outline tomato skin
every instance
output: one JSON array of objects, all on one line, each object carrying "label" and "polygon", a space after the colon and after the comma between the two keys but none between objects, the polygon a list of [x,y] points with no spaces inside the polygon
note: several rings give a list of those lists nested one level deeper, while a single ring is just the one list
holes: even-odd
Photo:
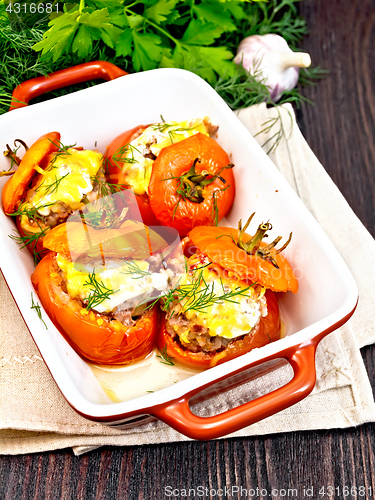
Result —
[{"label": "tomato skin", "polygon": [[4,186],[2,193],[2,203],[5,214],[10,215],[16,211],[20,203],[24,198],[29,185],[32,179],[38,172],[33,168],[42,162],[45,157],[58,150],[60,138],[60,133],[56,132],[51,132],[42,136],[27,150],[20,163],[15,173],[8,180]]},{"label": "tomato skin", "polygon": [[[236,245],[233,240],[238,238],[238,230],[232,228],[218,227],[201,227],[199,226],[190,231],[189,237],[194,247],[197,247],[203,253],[213,262],[218,264],[223,268],[234,273],[241,279],[256,282],[274,291],[279,292],[291,291],[296,294],[298,290],[298,282],[289,263],[282,255],[271,252],[279,267],[278,269],[270,262],[263,259],[255,255],[250,255]],[[245,235],[244,242],[251,238],[249,235]]]},{"label": "tomato skin", "polygon": [[158,316],[158,309],[154,307],[146,311],[134,326],[126,326],[116,320],[111,322],[106,316],[92,310],[88,311],[82,307],[82,303],[78,300],[71,298],[62,288],[62,279],[58,272],[58,267],[55,261],[56,253],[50,252],[39,263],[31,277],[32,283],[45,310],[56,327],[75,351],[88,361],[100,364],[122,365],[134,362],[144,358],[153,348],[157,334]]},{"label": "tomato skin", "polygon": [[[127,178],[122,169],[124,163],[119,161],[115,161],[113,157],[117,151],[125,146],[132,141],[134,135],[144,131],[149,125],[139,125],[122,133],[113,140],[107,148],[104,158],[105,172],[106,178],[108,183],[124,186],[124,190],[127,183]],[[151,208],[148,195],[144,194],[145,195],[135,195],[141,217],[143,223],[148,226],[160,225]],[[133,220],[139,220],[139,215],[136,210],[132,215]],[[130,207],[131,212],[132,207]]]},{"label": "tomato skin", "polygon": [[178,230],[181,237],[186,236],[195,225],[213,225],[215,217],[213,194],[216,190],[215,198],[217,206],[219,221],[228,212],[233,203],[235,192],[235,184],[232,169],[223,170],[220,175],[226,180],[225,184],[218,178],[205,187],[203,193],[204,199],[203,203],[196,203],[187,199],[183,200],[177,192],[178,186],[178,178],[188,172],[195,159],[199,158],[202,162],[196,164],[196,173],[206,171],[215,175],[221,168],[231,163],[227,154],[215,140],[199,132],[184,140],[162,149],[154,162],[148,191],[150,199],[151,208],[161,224],[173,227]]},{"label": "tomato skin", "polygon": [[203,352],[199,352],[195,353],[181,347],[167,332],[164,315],[160,323],[157,341],[158,348],[163,352],[166,350],[167,355],[183,365],[193,368],[207,369],[242,355],[250,351],[255,348],[261,347],[280,338],[280,323],[278,302],[275,294],[268,289],[266,293],[268,313],[266,317],[261,318],[260,322],[253,333],[246,335],[243,339],[235,341],[227,346],[223,351],[216,354],[211,354]]},{"label": "tomato skin", "polygon": [[129,213],[133,220],[139,220],[139,212],[141,217],[140,223],[141,222],[147,226],[159,226],[160,223],[153,212],[151,208],[149,196],[146,193],[142,195],[135,195],[135,199],[136,199],[139,211],[134,211],[133,205],[129,207]]},{"label": "tomato skin", "polygon": [[107,147],[104,157],[105,172],[108,182],[113,184],[126,185],[126,176],[123,172],[121,167],[125,164],[120,161],[115,161],[113,157],[117,151],[127,145],[132,140],[133,136],[139,132],[143,132],[149,125],[139,125],[135,127],[122,133],[115,138]]}]

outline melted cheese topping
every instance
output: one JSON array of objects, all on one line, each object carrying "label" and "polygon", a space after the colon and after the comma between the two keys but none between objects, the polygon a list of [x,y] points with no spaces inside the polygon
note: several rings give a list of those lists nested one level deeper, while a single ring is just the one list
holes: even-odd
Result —
[{"label": "melted cheese topping", "polygon": [[[193,275],[185,274],[180,283],[186,290],[198,277],[202,277],[200,285],[189,300],[181,300],[182,310],[188,320],[209,329],[210,336],[219,336],[230,339],[246,334],[260,321],[261,317],[267,315],[267,304],[264,296],[265,288],[258,294],[254,287],[249,288],[247,284],[240,280],[227,278],[223,276],[219,277],[210,267],[204,267]],[[208,297],[206,306],[202,309],[196,308],[204,297]],[[180,336],[183,341],[188,342],[187,333]]]},{"label": "melted cheese topping", "polygon": [[48,216],[53,209],[55,204],[63,202],[74,211],[82,206],[81,201],[84,195],[92,191],[93,187],[92,177],[95,176],[102,165],[103,155],[97,151],[68,149],[66,153],[60,153],[56,154],[45,170],[37,169],[41,175],[33,189],[28,192],[27,200],[33,207],[42,207],[38,209],[41,215]]},{"label": "melted cheese topping", "polygon": [[127,174],[126,183],[131,186],[136,195],[141,195],[147,192],[154,160],[143,156],[151,153],[157,157],[162,149],[174,143],[179,142],[200,132],[209,136],[206,124],[210,124],[208,118],[201,118],[177,122],[160,123],[152,125],[145,129],[141,135],[129,143],[126,149],[125,159],[121,158],[124,162],[123,171]]},{"label": "melted cheese topping", "polygon": [[152,294],[152,300],[166,292],[169,287],[169,281],[172,271],[162,269],[157,273],[148,272],[149,264],[145,261],[112,261],[105,266],[99,265],[94,268],[83,268],[58,253],[57,258],[57,264],[64,274],[68,293],[71,297],[85,301],[92,297],[98,297],[98,290],[105,293],[109,289],[108,297],[98,304],[94,304],[91,308],[101,313],[108,313],[121,305],[121,310],[130,309],[145,302]]}]

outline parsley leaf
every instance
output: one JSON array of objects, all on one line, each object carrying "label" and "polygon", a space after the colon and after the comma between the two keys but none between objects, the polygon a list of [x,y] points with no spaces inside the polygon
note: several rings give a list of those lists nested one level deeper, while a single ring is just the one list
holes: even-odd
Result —
[{"label": "parsley leaf", "polygon": [[151,33],[145,34],[138,31],[134,31],[133,34],[134,50],[132,59],[135,71],[142,69],[146,70],[155,69],[160,61],[162,56],[162,51],[159,45],[161,44],[161,38],[157,35]]},{"label": "parsley leaf", "polygon": [[116,56],[126,56],[130,55],[132,51],[133,41],[133,37],[132,35],[133,33],[131,28],[127,28],[123,30],[123,31],[120,35],[117,41],[116,48]]},{"label": "parsley leaf", "polygon": [[228,10],[218,11],[216,2],[205,1],[205,2],[198,5],[193,5],[193,10],[198,19],[223,27],[223,31],[231,32],[237,29],[236,23],[232,22],[232,16]]},{"label": "parsley leaf", "polygon": [[158,2],[151,6],[145,9],[144,14],[145,17],[154,21],[157,23],[162,23],[166,21],[168,17],[172,12],[179,0],[159,0]]},{"label": "parsley leaf", "polygon": [[69,51],[78,27],[77,19],[79,15],[79,11],[76,10],[62,15],[49,22],[50,29],[44,34],[43,40],[37,43],[33,47],[34,50],[42,50],[42,55],[53,60],[55,62],[65,53]]},{"label": "parsley leaf", "polygon": [[83,25],[78,28],[77,36],[74,39],[72,46],[72,51],[78,54],[79,58],[80,57],[84,56],[92,51],[92,47],[93,39],[89,28]]},{"label": "parsley leaf", "polygon": [[192,19],[187,28],[181,40],[182,42],[186,42],[193,45],[210,45],[214,42],[216,38],[220,37],[225,30],[225,29],[212,23],[203,23],[197,19]]}]

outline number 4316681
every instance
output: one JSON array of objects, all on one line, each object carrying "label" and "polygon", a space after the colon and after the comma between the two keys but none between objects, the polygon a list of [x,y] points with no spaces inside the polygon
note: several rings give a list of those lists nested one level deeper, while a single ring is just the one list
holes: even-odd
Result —
[{"label": "number 4316681", "polygon": [[333,496],[338,497],[343,496],[341,497],[346,497],[350,496],[351,498],[358,497],[362,497],[366,496],[366,498],[372,497],[372,487],[370,486],[367,487],[363,486],[351,486],[353,487],[345,486],[341,487],[339,486],[333,487],[335,486],[325,486],[327,487],[322,486],[318,492],[320,496],[329,496],[327,497]]},{"label": "number 4316681", "polygon": [[33,14],[37,13],[42,14],[47,13],[45,14],[50,14],[53,12],[59,12],[59,4],[45,3],[46,4],[40,3],[30,3],[26,2],[21,4],[17,2],[13,3],[11,2],[6,6],[6,11],[10,13],[22,14]]}]

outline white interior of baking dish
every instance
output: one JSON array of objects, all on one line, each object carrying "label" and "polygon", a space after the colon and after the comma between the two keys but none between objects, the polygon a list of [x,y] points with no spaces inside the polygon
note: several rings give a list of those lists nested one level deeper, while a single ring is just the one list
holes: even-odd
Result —
[{"label": "white interior of baking dish", "polygon": [[[236,228],[238,219],[246,220],[251,213],[257,212],[251,226],[254,230],[261,221],[270,220],[273,226],[270,236],[270,241],[280,234],[286,237],[293,231],[292,242],[283,253],[295,269],[300,285],[298,294],[286,293],[280,301],[287,337],[281,340],[159,391],[123,403],[113,403],[106,396],[88,366],[68,345],[44,313],[43,317],[49,327],[47,331],[31,307],[31,294],[33,289],[29,279],[34,267],[32,259],[26,250],[21,250],[9,236],[15,229],[13,222],[1,212],[0,217],[1,234],[0,265],[9,287],[41,353],[63,394],[72,405],[87,415],[100,416],[124,413],[172,399],[245,365],[290,345],[297,344],[331,327],[353,310],[357,299],[357,288],[349,270],[321,228],[271,161],[230,109],[207,83],[193,74],[182,70],[162,69],[127,76],[59,98],[13,111],[0,117],[1,148],[19,138],[30,145],[43,134],[55,130],[60,131],[62,144],[74,144],[103,152],[114,137],[120,133],[137,125],[158,122],[161,114],[166,121],[208,116],[219,125],[218,141],[231,157],[235,165],[236,195],[234,205],[225,222]],[[1,155],[0,170],[9,169],[8,160]],[[1,188],[7,179],[1,178]]]}]

